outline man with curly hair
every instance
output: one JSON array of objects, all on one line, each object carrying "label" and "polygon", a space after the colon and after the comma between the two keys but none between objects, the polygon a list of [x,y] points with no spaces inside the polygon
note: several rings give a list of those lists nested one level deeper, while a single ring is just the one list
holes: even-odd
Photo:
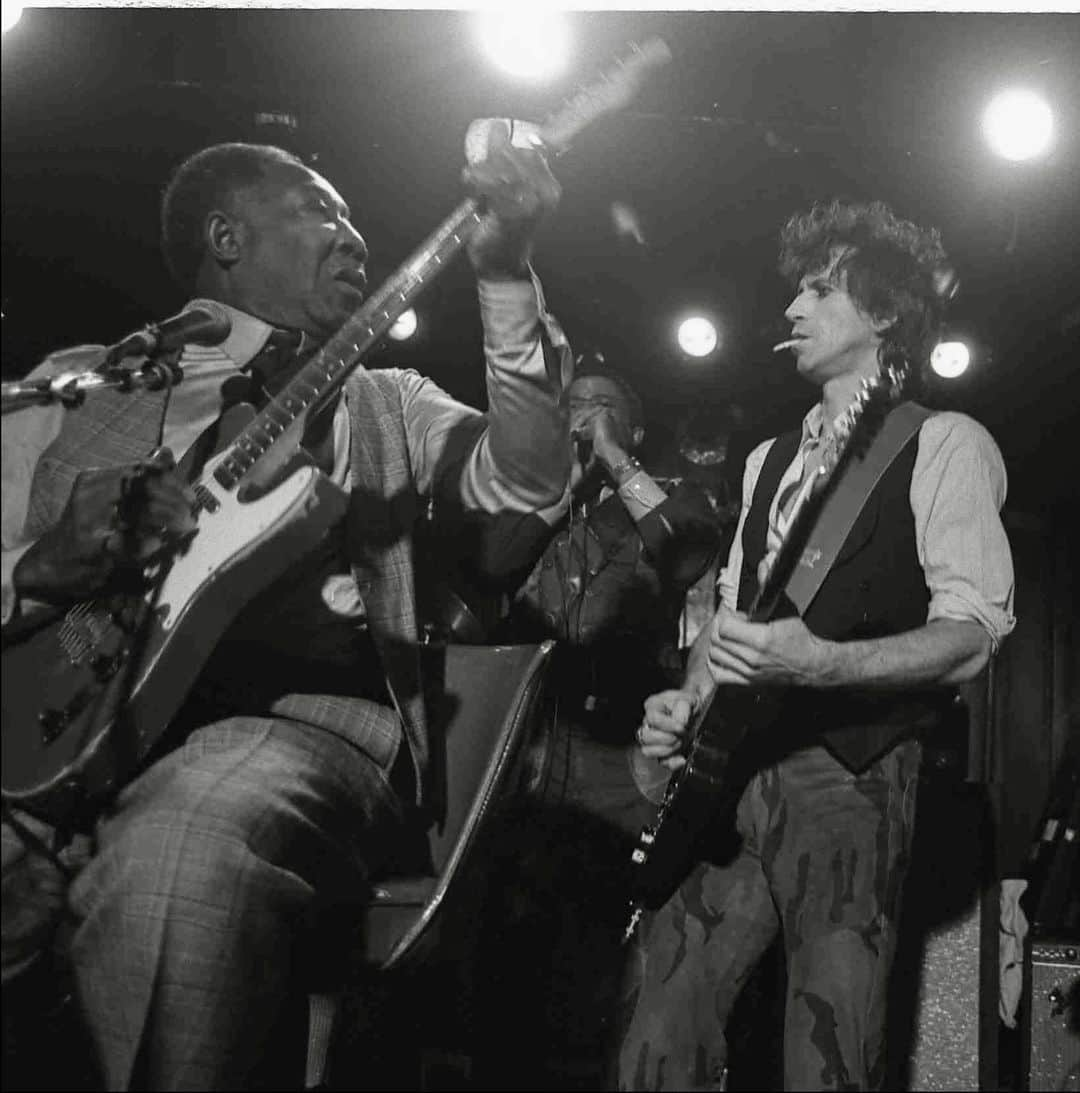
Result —
[{"label": "man with curly hair", "polygon": [[741,840],[737,852],[698,863],[676,893],[639,929],[640,949],[617,1063],[621,1089],[723,1089],[726,1064],[725,1025],[741,986],[779,931],[788,965],[784,1033],[784,1084],[791,1089],[879,1089],[885,1076],[886,993],[911,838],[921,746],[917,732],[933,724],[953,685],[975,678],[1012,627],[1012,559],[999,515],[1007,484],[1001,455],[987,431],[964,414],[923,412],[868,497],[819,590],[800,615],[752,623],[746,613],[759,583],[800,507],[837,422],[863,383],[888,363],[916,373],[926,359],[941,308],[945,257],[938,234],[897,218],[884,204],[850,205],[833,202],[792,218],[781,233],[781,270],[797,287],[787,318],[797,371],[821,391],[799,429],[759,445],[746,460],[741,518],[720,585],[722,604],[694,647],[683,686],[648,698],[639,735],[642,775],[649,762],[675,770],[684,764],[693,712],[722,684],[717,703],[738,686],[790,688],[781,719],[750,728],[755,773],[739,799],[735,825]]}]

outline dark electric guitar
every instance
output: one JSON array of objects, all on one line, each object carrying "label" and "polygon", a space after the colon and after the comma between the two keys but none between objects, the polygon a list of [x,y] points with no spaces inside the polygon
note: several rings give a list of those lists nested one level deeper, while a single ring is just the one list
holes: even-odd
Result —
[{"label": "dark electric guitar", "polygon": [[[779,718],[783,704],[783,691],[737,686],[715,687],[695,713],[689,729],[690,742],[685,765],[672,775],[653,823],[642,830],[632,856],[631,913],[623,940],[630,940],[644,911],[661,907],[694,866],[703,837],[729,822],[750,774],[744,742]],[[868,447],[903,386],[904,370],[889,365],[873,380],[864,380],[857,396],[836,424],[808,494],[789,527],[747,612],[751,621],[766,622],[794,612],[784,591],[800,560],[827,497],[853,455]]]},{"label": "dark electric guitar", "polygon": [[[481,223],[483,211],[475,199],[464,200],[265,408],[245,424],[225,449],[210,459],[193,487],[198,499],[196,535],[187,546],[145,575],[150,592],[108,596],[82,603],[3,642],[2,785],[4,799],[55,823],[89,815],[97,804],[129,779],[151,752],[190,689],[215,644],[242,606],[313,546],[344,511],[345,495],[317,470],[300,445],[309,419],[330,399],[428,282],[438,275]],[[652,39],[632,49],[539,128],[539,148],[558,155],[590,122],[629,103],[649,70],[670,60],[670,51],[661,39]]]}]

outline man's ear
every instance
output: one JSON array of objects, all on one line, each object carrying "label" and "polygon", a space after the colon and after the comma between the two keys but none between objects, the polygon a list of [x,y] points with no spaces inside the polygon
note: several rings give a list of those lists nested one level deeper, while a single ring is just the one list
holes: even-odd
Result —
[{"label": "man's ear", "polygon": [[205,224],[205,231],[207,251],[216,263],[223,266],[230,266],[239,260],[243,243],[243,226],[223,211],[215,210],[208,214]]}]

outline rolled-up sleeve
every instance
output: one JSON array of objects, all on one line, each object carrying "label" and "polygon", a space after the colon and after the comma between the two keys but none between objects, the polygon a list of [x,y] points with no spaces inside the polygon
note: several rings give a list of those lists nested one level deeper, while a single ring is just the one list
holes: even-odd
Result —
[{"label": "rolled-up sleeve", "polygon": [[1010,547],[1000,516],[1007,486],[1005,467],[999,449],[987,430],[965,414],[939,413],[928,419],[920,428],[918,452],[911,480],[910,500],[915,523],[917,551],[930,595],[928,621],[943,619],[978,622],[988,632],[995,650],[1016,624],[1013,614],[1014,577]]}]

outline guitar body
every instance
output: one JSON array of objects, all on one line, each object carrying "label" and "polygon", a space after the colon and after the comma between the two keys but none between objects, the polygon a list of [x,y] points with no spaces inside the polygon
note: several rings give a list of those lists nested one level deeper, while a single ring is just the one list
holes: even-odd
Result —
[{"label": "guitar body", "polygon": [[[243,491],[220,489],[210,462],[199,489],[203,506],[194,540],[168,563],[158,585],[145,597],[127,595],[81,604],[5,648],[2,655],[2,786],[7,800],[55,822],[104,798],[135,771],[166,729],[221,635],[243,606],[316,544],[345,511],[346,495],[310,464],[294,469],[273,489],[254,500],[240,501]],[[134,634],[132,619],[144,605],[143,620]]]},{"label": "guitar body", "polygon": [[685,765],[672,776],[653,823],[642,830],[632,856],[631,895],[634,904],[653,910],[663,905],[685,879],[697,861],[710,858],[731,839],[734,814],[743,790],[754,772],[745,745],[749,738],[768,730],[779,716],[783,699],[776,693],[728,686],[720,691],[697,725],[695,743]]}]

